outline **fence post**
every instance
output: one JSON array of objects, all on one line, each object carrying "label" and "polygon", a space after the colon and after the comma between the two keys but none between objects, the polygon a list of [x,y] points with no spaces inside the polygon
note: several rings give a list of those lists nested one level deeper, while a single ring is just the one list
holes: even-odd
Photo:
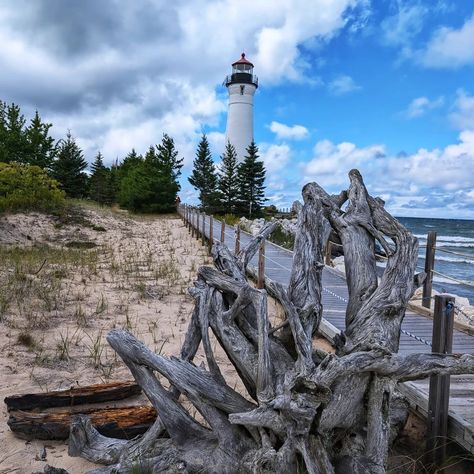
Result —
[{"label": "fence post", "polygon": [[193,209],[190,209],[190,218],[189,222],[191,234],[192,237],[194,237],[194,214]]},{"label": "fence post", "polygon": [[[447,439],[448,417],[450,379],[450,375],[432,375],[430,377],[427,424],[427,444],[426,449],[428,463],[432,465],[433,471],[437,468],[442,465],[446,458],[446,445]],[[455,300],[454,296],[447,294],[435,295],[435,303],[433,320],[432,353],[448,354],[452,353],[452,349],[454,314],[454,306]],[[436,470],[436,472],[442,474],[445,470]]]},{"label": "fence post", "polygon": [[196,239],[199,239],[199,214],[197,210],[195,210],[194,217],[194,229],[195,231],[194,235]]},{"label": "fence post", "polygon": [[209,217],[209,225],[210,229],[209,234],[209,252],[211,252],[213,244],[213,217],[211,214]]},{"label": "fence post", "polygon": [[223,243],[225,242],[225,222],[223,218],[222,217],[221,224],[221,239],[220,237],[221,243]]},{"label": "fence post", "polygon": [[206,237],[205,232],[205,218],[206,216],[205,212],[202,212],[202,232],[201,236],[202,240],[202,245],[205,245],[205,241]]},{"label": "fence post", "polygon": [[329,266],[331,266],[332,260],[332,242],[329,240],[328,240],[326,245],[325,258],[325,264]]},{"label": "fence post", "polygon": [[425,261],[425,268],[426,278],[423,286],[422,301],[422,306],[427,308],[431,308],[432,285],[433,277],[433,272],[435,260],[435,253],[436,239],[437,233],[434,231],[428,231],[427,242]]},{"label": "fence post", "polygon": [[263,289],[265,285],[265,240],[262,240],[262,241],[259,247],[258,264],[257,287],[259,289]]},{"label": "fence post", "polygon": [[235,245],[234,254],[236,255],[239,253],[240,249],[240,224],[237,224],[235,228]]}]

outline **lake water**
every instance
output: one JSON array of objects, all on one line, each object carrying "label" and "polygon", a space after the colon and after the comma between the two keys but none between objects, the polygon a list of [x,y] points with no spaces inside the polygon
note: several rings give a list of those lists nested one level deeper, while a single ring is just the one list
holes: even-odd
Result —
[{"label": "lake water", "polygon": [[[444,276],[434,274],[433,286],[437,291],[444,292],[466,297],[470,300],[471,304],[474,305],[474,221],[470,220],[440,219],[399,217],[397,219],[419,238],[420,246],[426,245],[426,239],[428,231],[437,231],[437,236],[435,258],[435,271],[464,282],[465,284],[454,281]],[[420,258],[418,262],[419,270],[424,270],[424,260],[426,249],[422,247],[419,252]]]}]

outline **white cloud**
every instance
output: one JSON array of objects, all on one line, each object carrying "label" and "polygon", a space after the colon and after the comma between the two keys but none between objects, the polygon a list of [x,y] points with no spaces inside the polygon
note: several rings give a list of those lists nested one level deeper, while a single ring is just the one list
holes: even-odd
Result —
[{"label": "white cloud", "polygon": [[440,68],[455,68],[470,64],[474,64],[474,15],[469,19],[458,29],[446,27],[441,27],[435,32],[424,50],[419,53],[420,62],[427,67]]},{"label": "white cloud", "polygon": [[272,175],[280,171],[285,168],[290,160],[291,156],[291,149],[287,144],[283,144],[279,145],[263,143],[260,147],[260,158],[264,163],[267,175]]},{"label": "white cloud", "polygon": [[53,122],[52,132],[61,137],[68,127],[84,147],[89,161],[100,148],[108,162],[124,155],[133,147],[140,151],[159,141],[163,132],[173,135],[188,165],[192,161],[193,149],[199,138],[203,126],[217,126],[221,115],[226,109],[224,94],[217,97],[215,90],[230,69],[230,63],[238,57],[243,47],[256,67],[261,83],[267,85],[282,81],[313,81],[305,75],[308,66],[299,46],[314,38],[322,44],[338,34],[348,23],[357,21],[357,7],[364,6],[364,15],[368,14],[367,0],[314,0],[310,9],[306,0],[275,0],[269,9],[268,3],[251,0],[205,0],[165,2],[157,0],[101,2],[85,0],[76,5],[57,1],[54,9],[49,9],[46,2],[31,2],[27,0],[4,0],[0,6],[0,85],[2,100],[18,102],[27,116],[37,108],[45,120]]},{"label": "white cloud", "polygon": [[424,96],[413,99],[404,113],[405,116],[410,119],[420,117],[429,111],[441,107],[444,103],[444,97],[442,96],[432,100]]},{"label": "white cloud", "polygon": [[382,38],[385,43],[389,45],[400,46],[407,46],[415,36],[419,34],[422,29],[425,17],[428,12],[428,8],[418,3],[410,3],[398,2],[398,9],[397,13],[384,19],[381,24],[382,34]]},{"label": "white cloud", "polygon": [[384,145],[375,145],[359,148],[355,144],[347,142],[335,144],[328,140],[319,141],[314,148],[314,156],[311,161],[301,164],[301,184],[311,181],[316,181],[330,192],[338,192],[348,186],[347,174],[353,167],[360,170],[371,194],[386,196],[388,209],[398,215],[430,215],[440,217],[455,217],[474,218],[474,203],[472,198],[474,186],[474,173],[467,171],[474,169],[474,131],[465,131],[460,133],[458,143],[448,145],[441,149],[420,149],[413,154],[394,156],[386,155]]},{"label": "white cloud", "polygon": [[340,75],[328,84],[328,87],[331,93],[337,96],[343,95],[352,92],[356,91],[361,89],[361,87],[355,83],[351,76],[345,75]]},{"label": "white cloud", "polygon": [[357,168],[365,165],[366,163],[374,161],[385,155],[385,149],[383,145],[375,145],[363,148],[358,148],[355,144],[348,142],[344,142],[336,144],[328,140],[322,140],[317,142],[314,148],[314,155],[313,159],[303,165],[303,174],[305,182],[315,180],[319,182],[324,186],[330,186],[343,185],[347,180],[347,173],[353,168]]},{"label": "white cloud", "polygon": [[471,96],[463,90],[461,89],[457,91],[457,98],[454,105],[454,110],[450,113],[449,118],[453,126],[461,130],[466,129],[474,130],[474,96]]},{"label": "white cloud", "polygon": [[297,125],[289,126],[276,121],[272,121],[269,127],[272,132],[275,133],[278,139],[290,139],[299,140],[303,139],[307,137],[309,133],[307,128],[301,125]]}]

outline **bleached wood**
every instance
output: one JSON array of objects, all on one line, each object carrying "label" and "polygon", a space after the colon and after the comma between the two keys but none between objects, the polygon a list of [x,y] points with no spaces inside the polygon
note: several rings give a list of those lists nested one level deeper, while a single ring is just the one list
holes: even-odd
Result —
[{"label": "bleached wood", "polygon": [[[265,278],[265,290],[255,289],[245,276],[249,261],[277,224],[271,223],[235,256],[223,243],[215,241],[212,250],[214,267],[203,266],[199,269],[194,287],[190,291],[196,302],[180,358],[167,358],[154,353],[126,331],[113,330],[107,340],[123,360],[158,412],[160,417],[150,431],[132,445],[100,437],[80,418],[71,432],[71,453],[114,465],[118,472],[126,472],[139,457],[148,462],[152,472],[289,473],[300,471],[314,473],[384,473],[387,452],[405,418],[406,406],[394,392],[397,381],[415,380],[434,374],[474,373],[474,356],[462,355],[413,354],[406,356],[397,355],[400,331],[407,302],[424,275],[415,275],[418,247],[417,239],[384,209],[382,200],[369,196],[359,171],[351,170],[349,188],[332,197],[314,182],[303,188],[303,204],[297,204],[298,220],[292,273],[288,289]],[[312,336],[321,323],[321,272],[327,239],[330,232],[343,245],[349,294],[345,331],[336,336],[336,354],[327,355],[313,346]],[[209,337],[211,331],[235,368],[248,393],[244,397],[227,385],[220,372]],[[267,295],[274,297],[283,309],[287,323],[272,329],[268,315]],[[378,284],[375,263],[375,244],[377,240],[388,254],[387,267]],[[180,394],[185,396],[206,421],[205,426],[182,408],[178,398]],[[194,366],[192,360],[199,344],[203,345],[208,368]],[[154,373],[168,380],[172,388],[165,389]],[[163,439],[163,428],[169,438]]]}]

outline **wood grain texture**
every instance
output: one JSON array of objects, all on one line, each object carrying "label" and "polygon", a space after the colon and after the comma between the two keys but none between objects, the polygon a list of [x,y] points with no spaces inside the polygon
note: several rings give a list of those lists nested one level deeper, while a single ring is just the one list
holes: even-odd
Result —
[{"label": "wood grain texture", "polygon": [[[414,380],[434,374],[474,373],[474,355],[450,356],[422,353],[398,354],[401,327],[407,303],[421,279],[415,273],[418,250],[418,240],[383,208],[383,201],[369,196],[359,171],[349,172],[350,188],[332,197],[314,182],[303,188],[303,204],[298,206],[298,227],[289,288],[265,278],[265,290],[255,289],[246,276],[247,266],[261,243],[277,224],[269,223],[256,238],[239,242],[234,256],[223,243],[215,242],[212,249],[214,267],[200,267],[191,295],[195,298],[195,306],[181,358],[168,358],[154,353],[127,331],[113,330],[107,335],[108,342],[124,361],[160,416],[150,430],[130,449],[130,444],[102,437],[81,417],[74,422],[71,432],[71,453],[111,465],[118,472],[127,472],[139,458],[150,463],[153,472],[286,473],[298,472],[323,473],[383,473],[389,446],[403,423],[406,406],[395,393],[397,381]],[[344,330],[336,336],[337,354],[326,354],[312,345],[312,335],[321,325],[322,305],[321,273],[327,238],[331,230],[343,245],[349,296]],[[247,391],[245,398],[223,381],[207,332],[212,332],[234,366]],[[268,315],[268,293],[283,307],[287,324],[272,329]],[[375,262],[375,241],[385,249],[388,259],[386,270],[378,283]],[[192,362],[197,343],[203,345],[208,367],[196,367]],[[199,421],[182,408],[177,394],[185,395],[202,417]],[[167,379],[172,388],[166,390],[155,373]],[[169,437],[165,444],[161,426]]]}]

